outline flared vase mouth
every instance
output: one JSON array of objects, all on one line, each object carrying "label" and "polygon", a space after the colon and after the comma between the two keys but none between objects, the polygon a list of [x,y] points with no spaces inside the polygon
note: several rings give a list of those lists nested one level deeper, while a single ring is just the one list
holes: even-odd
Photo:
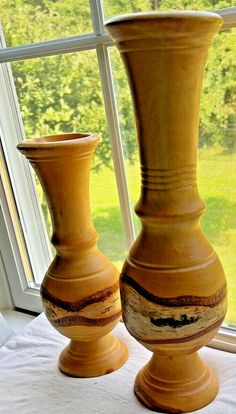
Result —
[{"label": "flared vase mouth", "polygon": [[17,145],[17,149],[23,154],[30,160],[34,160],[39,159],[44,160],[49,159],[51,160],[59,158],[62,159],[70,157],[70,158],[79,157],[91,154],[94,150],[100,139],[94,134],[88,133],[76,133],[68,133],[51,135],[28,139],[23,141]]},{"label": "flared vase mouth", "polygon": [[120,15],[113,17],[105,22],[106,27],[124,22],[128,22],[144,20],[149,20],[147,21],[156,20],[167,20],[171,21],[187,19],[185,20],[204,20],[217,21],[222,22],[222,18],[219,14],[212,12],[203,11],[187,10],[178,10],[176,11],[161,11],[141,12],[128,14]]},{"label": "flared vase mouth", "polygon": [[223,23],[223,20],[221,16],[212,12],[207,12],[183,10],[184,11],[165,11],[128,14],[115,17],[112,18],[105,23],[106,28],[116,42],[130,41],[148,39],[162,40],[169,39],[175,44],[183,41],[181,39],[196,38],[196,44],[208,44],[213,35],[220,27]]},{"label": "flared vase mouth", "polygon": [[76,133],[67,133],[59,134],[44,136],[37,138],[30,138],[21,142],[17,146],[18,149],[21,150],[21,148],[39,148],[43,149],[43,147],[47,148],[52,147],[68,147],[76,145],[83,145],[87,143],[94,143],[94,144],[98,143],[99,139],[95,134],[87,133],[80,133],[74,132]]}]

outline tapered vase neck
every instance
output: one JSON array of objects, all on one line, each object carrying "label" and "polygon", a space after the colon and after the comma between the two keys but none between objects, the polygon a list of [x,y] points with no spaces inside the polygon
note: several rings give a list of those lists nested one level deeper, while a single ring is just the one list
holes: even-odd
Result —
[{"label": "tapered vase neck", "polygon": [[90,211],[89,194],[89,179],[92,156],[99,139],[91,134],[90,136],[79,134],[66,134],[59,136],[54,136],[29,140],[22,143],[18,146],[19,150],[26,155],[38,176],[43,188],[49,208],[51,216],[53,228],[52,243],[56,249],[58,254],[67,256],[71,252],[72,254],[79,249],[91,249],[96,244],[97,234],[92,224]]},{"label": "tapered vase neck", "polygon": [[[140,14],[115,18],[107,23],[107,28],[114,39],[121,53],[126,69],[132,94],[135,113],[140,157],[142,184],[142,195],[136,211],[140,216],[151,215],[153,210],[153,193],[158,193],[158,203],[159,209],[175,216],[184,212],[191,214],[194,210],[201,210],[203,206],[199,198],[196,187],[196,164],[198,129],[199,107],[201,87],[206,57],[213,35],[222,23],[222,19],[214,13],[188,12],[175,12]],[[185,191],[188,191],[188,198],[196,199],[194,203],[186,205]],[[173,197],[177,201],[176,208],[170,207]],[[178,197],[172,195],[178,191]]]}]

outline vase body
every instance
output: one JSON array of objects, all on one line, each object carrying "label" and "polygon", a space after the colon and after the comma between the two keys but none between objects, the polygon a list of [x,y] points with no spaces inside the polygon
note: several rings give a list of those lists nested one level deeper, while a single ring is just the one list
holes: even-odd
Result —
[{"label": "vase body", "polygon": [[91,220],[89,197],[89,178],[91,161],[98,139],[95,135],[71,133],[27,140],[18,145],[18,149],[27,157],[39,178],[47,200],[52,220],[53,230],[52,243],[56,250],[56,255],[45,276],[41,288],[41,295],[46,315],[50,323],[63,335],[71,339],[70,343],[61,354],[59,360],[59,368],[65,373],[72,376],[87,377],[102,375],[113,371],[120,367],[127,358],[127,351],[125,346],[110,333],[119,321],[121,314],[120,304],[118,271],[114,266],[97,248],[97,235]]},{"label": "vase body", "polygon": [[223,320],[226,312],[226,282],[221,264],[214,250],[202,232],[199,222],[204,206],[197,189],[196,166],[200,92],[207,52],[214,34],[221,25],[221,18],[213,13],[195,12],[161,12],[122,16],[108,21],[107,28],[114,40],[122,56],[128,77],[134,104],[141,168],[141,194],[135,210],[141,221],[141,231],[130,251],[122,270],[120,285],[124,321],[128,330],[140,343],[153,352],[151,360],[138,374],[135,384],[135,393],[142,402],[151,409],[162,412],[178,413],[195,410],[209,403],[217,394],[217,381],[214,371],[199,358],[197,351],[213,337]]}]

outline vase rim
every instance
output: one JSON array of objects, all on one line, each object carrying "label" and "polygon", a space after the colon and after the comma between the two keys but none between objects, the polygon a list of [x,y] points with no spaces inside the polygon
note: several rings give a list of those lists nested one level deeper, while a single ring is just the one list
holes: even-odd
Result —
[{"label": "vase rim", "polygon": [[87,144],[92,142],[96,143],[100,140],[95,134],[89,133],[71,132],[73,133],[68,133],[56,134],[48,135],[36,138],[30,138],[23,141],[18,144],[17,147],[19,150],[25,148],[35,148],[46,149],[54,147],[66,147],[68,148],[75,145],[80,145]]},{"label": "vase rim", "polygon": [[185,18],[189,19],[198,20],[204,20],[217,21],[222,22],[222,17],[216,13],[212,12],[203,11],[187,10],[177,10],[173,11],[162,11],[142,12],[119,15],[111,18],[105,22],[105,26],[108,26],[125,22],[140,20],[169,20],[169,21],[181,20]]}]

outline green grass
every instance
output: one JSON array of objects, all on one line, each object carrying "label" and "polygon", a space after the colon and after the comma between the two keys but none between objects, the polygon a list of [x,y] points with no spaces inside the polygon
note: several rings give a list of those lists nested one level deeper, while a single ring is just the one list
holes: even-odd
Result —
[{"label": "green grass", "polygon": [[[206,205],[206,210],[201,220],[202,228],[220,257],[224,267],[228,283],[229,291],[229,306],[227,316],[227,322],[236,324],[236,157],[229,154],[223,154],[217,149],[212,150],[201,150],[198,165],[198,181],[200,194]],[[126,255],[126,251],[119,205],[115,181],[114,172],[106,168],[100,174],[92,174],[90,183],[91,193],[91,201],[94,225],[99,234],[99,246],[102,250],[116,265],[120,270]],[[135,204],[139,196],[139,170],[138,163],[132,166],[127,165],[127,172],[129,184],[130,195],[132,206]],[[135,226],[138,233],[139,222],[134,214]]]},{"label": "green grass", "polygon": [[213,160],[199,160],[199,177],[198,179],[200,194],[206,205],[206,211],[202,218],[201,223],[203,231],[211,242],[222,261],[228,283],[228,296],[229,304],[227,316],[227,322],[236,324],[236,190],[236,160],[232,159],[231,155],[223,155]]}]

